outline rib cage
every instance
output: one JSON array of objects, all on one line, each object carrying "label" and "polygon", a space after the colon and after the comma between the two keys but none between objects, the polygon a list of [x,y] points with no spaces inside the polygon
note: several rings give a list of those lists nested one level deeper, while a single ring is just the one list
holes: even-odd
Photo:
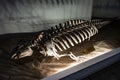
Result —
[{"label": "rib cage", "polygon": [[[98,34],[98,31],[96,27],[92,25],[90,26],[88,25],[81,27],[81,25],[79,25],[77,26],[82,28],[80,28],[70,29],[72,30],[65,33],[56,35],[55,39],[52,41],[56,44],[59,43],[64,49],[65,51],[67,48],[71,48],[70,47],[75,45],[76,44],[80,43],[85,40],[90,38],[92,36],[96,34],[97,32]],[[64,50],[58,49],[62,51]],[[58,48],[57,44],[56,47]]]},{"label": "rib cage", "polygon": [[97,20],[88,20],[90,21],[82,20],[69,20],[71,21],[67,21],[63,23],[58,24],[60,25],[55,25],[55,27],[50,27],[52,28],[45,31],[40,32],[38,36],[34,39],[26,42],[26,40],[25,43],[26,43],[24,46],[24,44],[20,42],[17,46],[13,51],[14,52],[12,58],[13,59],[18,59],[26,56],[30,56],[32,55],[31,53],[25,54],[23,53],[26,51],[30,51],[32,47],[37,47],[39,49],[40,53],[48,56],[53,56],[58,59],[61,57],[66,56],[68,56],[74,60],[78,61],[80,56],[77,57],[71,52],[65,54],[61,54],[61,55],[56,52],[61,51],[63,51],[68,49],[75,45],[80,43],[86,40],[91,38],[93,36],[98,33],[98,28],[100,28],[104,25],[110,22],[111,21]]}]

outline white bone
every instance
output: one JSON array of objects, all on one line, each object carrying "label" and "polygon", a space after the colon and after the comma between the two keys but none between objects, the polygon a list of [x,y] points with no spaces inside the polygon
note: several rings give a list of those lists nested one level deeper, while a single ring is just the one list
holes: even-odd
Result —
[{"label": "white bone", "polygon": [[93,36],[93,32],[91,28],[87,27],[86,27],[90,33],[91,35],[92,36]]},{"label": "white bone", "polygon": [[96,33],[95,29],[91,26],[90,27],[92,31],[93,35],[97,34]]},{"label": "white bone", "polygon": [[61,51],[63,51],[57,43],[54,43],[55,46]]},{"label": "white bone", "polygon": [[58,41],[65,50],[67,49],[63,43],[58,39],[57,38]]},{"label": "white bone", "polygon": [[72,39],[70,39],[66,36],[65,35],[66,38],[72,46],[74,46],[73,42],[70,40]]},{"label": "white bone", "polygon": [[89,30],[85,28],[85,29],[88,34],[88,38],[90,39],[91,35],[90,31],[87,31]]},{"label": "white bone", "polygon": [[96,33],[98,33],[98,29],[93,25],[92,26],[95,30]]},{"label": "white bone", "polygon": [[70,34],[70,36],[77,45],[78,43],[74,36]]},{"label": "white bone", "polygon": [[82,30],[81,30],[83,33],[85,37],[85,39],[87,39],[87,35],[86,32],[85,32]]},{"label": "white bone", "polygon": [[70,47],[67,42],[66,40],[62,39],[64,43],[67,47],[67,48],[71,48]]},{"label": "white bone", "polygon": [[70,20],[69,23],[70,27],[72,25]]},{"label": "white bone", "polygon": [[80,43],[81,43],[81,39],[80,38],[77,34],[73,32],[74,34],[77,38],[79,42]]},{"label": "white bone", "polygon": [[82,39],[83,42],[85,39],[83,35],[83,34],[78,31],[78,32]]}]

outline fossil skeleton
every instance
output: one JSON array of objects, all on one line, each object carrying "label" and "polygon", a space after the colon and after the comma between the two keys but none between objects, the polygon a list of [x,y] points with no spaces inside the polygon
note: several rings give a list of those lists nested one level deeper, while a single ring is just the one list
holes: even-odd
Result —
[{"label": "fossil skeleton", "polygon": [[20,41],[17,45],[13,50],[12,60],[13,59],[19,59],[27,56],[31,56],[33,51],[32,52],[32,47],[37,47],[40,53],[46,56],[52,56],[56,58],[57,59],[58,59],[64,56],[68,56],[72,59],[76,61],[80,61],[79,60],[81,56],[75,56],[74,53],[71,52],[62,54],[58,54],[58,51],[63,51],[69,49],[71,47],[77,45],[75,44],[79,44],[84,41],[88,39],[88,40],[93,36],[98,33],[98,29],[105,25],[106,24],[107,24],[111,21],[109,20],[101,20],[97,19],[99,20],[88,20],[90,21],[82,20],[72,20],[64,22],[65,23],[60,23],[59,25],[55,25],[55,27],[51,27],[51,29],[46,30],[39,32],[39,35],[35,38],[31,40],[24,41]]}]

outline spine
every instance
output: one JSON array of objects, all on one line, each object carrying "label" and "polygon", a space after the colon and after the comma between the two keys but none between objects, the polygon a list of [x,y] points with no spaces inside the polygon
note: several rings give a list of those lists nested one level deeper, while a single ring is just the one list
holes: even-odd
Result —
[{"label": "spine", "polygon": [[67,50],[72,47],[86,40],[90,40],[91,37],[98,33],[98,29],[99,29],[103,26],[111,22],[107,20],[88,20],[90,21],[82,20],[69,20],[71,21],[67,21],[63,23],[58,24],[60,25],[55,25],[55,27],[50,27],[52,28],[44,31],[39,32],[38,36],[35,38],[29,41],[21,42],[18,44],[17,43],[17,47],[13,50],[14,52],[14,56],[13,54],[12,59],[18,59],[22,57],[29,56],[33,55],[28,53],[26,54],[28,55],[24,54],[24,55],[22,54],[26,51],[30,51],[32,47],[37,47],[41,54],[45,55],[46,56],[52,56],[58,59],[61,57],[66,56],[68,56],[74,60],[77,61],[79,60],[80,56],[75,56],[74,53],[70,52],[69,52],[65,54],[58,54],[58,51],[63,51]]}]

